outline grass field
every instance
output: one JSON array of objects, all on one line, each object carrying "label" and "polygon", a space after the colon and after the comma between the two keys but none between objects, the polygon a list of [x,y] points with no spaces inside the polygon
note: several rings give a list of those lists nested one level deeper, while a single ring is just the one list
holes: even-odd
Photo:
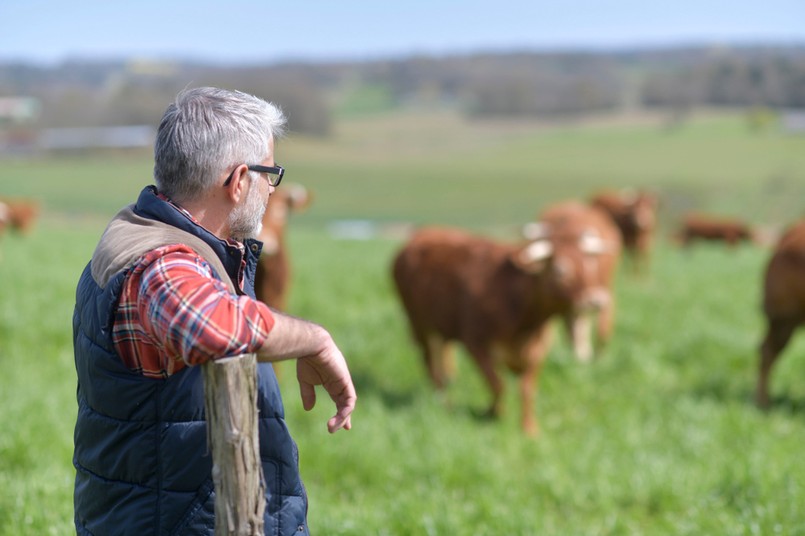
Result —
[{"label": "grass field", "polygon": [[[805,466],[800,462],[805,430],[805,336],[796,337],[773,373],[773,410],[761,413],[751,404],[763,321],[759,308],[761,275],[769,252],[764,248],[703,246],[681,253],[661,236],[648,279],[636,279],[622,271],[617,282],[618,319],[612,344],[602,359],[586,366],[574,361],[564,338],[558,333],[541,378],[537,409],[543,436],[533,441],[520,434],[515,381],[508,377],[505,416],[496,422],[478,420],[474,414],[488,404],[488,394],[471,362],[460,352],[458,378],[449,390],[449,408],[431,391],[390,284],[388,268],[399,239],[337,240],[325,231],[332,220],[365,219],[381,222],[449,223],[508,237],[549,201],[586,195],[600,186],[648,186],[663,194],[663,235],[671,231],[675,218],[688,207],[739,215],[756,223],[780,226],[801,214],[805,190],[805,153],[802,138],[750,134],[738,116],[707,116],[670,133],[651,120],[561,126],[468,124],[455,117],[370,117],[341,126],[334,141],[286,139],[278,156],[292,179],[311,186],[317,197],[307,213],[295,215],[289,237],[295,270],[290,310],[328,326],[349,360],[360,397],[351,432],[327,435],[325,422],[332,409],[326,402],[304,413],[290,366],[281,378],[289,424],[299,444],[302,470],[311,500],[310,523],[315,535],[805,534]],[[33,236],[4,236],[0,271],[0,535],[72,533],[72,431],[76,408],[70,325],[75,284],[107,219],[148,181],[151,165],[147,154],[6,160],[0,163],[0,194],[34,196],[43,200],[45,213]]]}]

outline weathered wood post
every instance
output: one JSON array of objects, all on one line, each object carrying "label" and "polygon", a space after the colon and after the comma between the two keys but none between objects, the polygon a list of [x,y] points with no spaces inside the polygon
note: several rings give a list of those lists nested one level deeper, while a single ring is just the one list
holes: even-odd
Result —
[{"label": "weathered wood post", "polygon": [[257,409],[257,374],[256,357],[253,353],[240,356],[210,361],[203,365],[205,400],[209,446],[212,452],[213,464],[212,472],[215,489],[215,536],[264,536],[265,486],[259,452]]}]

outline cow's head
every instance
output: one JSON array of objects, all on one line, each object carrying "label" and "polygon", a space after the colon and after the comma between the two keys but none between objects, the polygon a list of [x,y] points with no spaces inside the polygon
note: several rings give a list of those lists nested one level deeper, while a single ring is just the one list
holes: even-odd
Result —
[{"label": "cow's head", "polygon": [[600,257],[610,252],[610,247],[595,228],[585,228],[576,233],[558,232],[545,223],[539,222],[523,227],[523,233],[529,241],[513,254],[512,261],[518,268],[528,273],[542,277],[551,294],[575,310],[599,309],[609,297],[609,293],[602,284],[600,264]]},{"label": "cow's head", "polygon": [[258,238],[263,242],[263,255],[273,255],[279,250],[289,214],[307,209],[312,200],[312,194],[308,189],[298,184],[283,184],[270,195],[264,216],[262,230]]},{"label": "cow's head", "polygon": [[648,231],[654,228],[656,220],[656,213],[658,205],[658,199],[654,194],[643,191],[638,192],[633,191],[624,194],[624,201],[627,206],[635,228]]}]

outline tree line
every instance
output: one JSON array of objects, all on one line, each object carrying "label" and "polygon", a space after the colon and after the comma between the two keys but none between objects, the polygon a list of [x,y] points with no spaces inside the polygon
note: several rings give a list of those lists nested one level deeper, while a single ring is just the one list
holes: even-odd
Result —
[{"label": "tree line", "polygon": [[416,106],[451,106],[472,117],[563,117],[635,107],[668,109],[677,112],[703,106],[749,107],[774,109],[805,108],[805,45],[687,47],[586,52],[520,52],[404,57],[371,61],[339,62],[289,62],[241,66],[165,61],[68,61],[52,66],[17,63],[0,63],[0,96],[36,97],[41,103],[41,113],[35,126],[49,127],[157,124],[166,105],[180,89],[190,86],[213,85],[243,90],[277,103],[288,113],[290,131],[326,137],[338,115]]}]

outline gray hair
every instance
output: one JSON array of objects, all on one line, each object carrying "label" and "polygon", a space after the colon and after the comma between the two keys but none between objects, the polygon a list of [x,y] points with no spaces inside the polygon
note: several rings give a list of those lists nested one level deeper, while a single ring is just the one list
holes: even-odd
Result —
[{"label": "gray hair", "polygon": [[267,155],[270,140],[276,140],[284,134],[286,119],[279,107],[260,98],[241,92],[209,87],[201,87],[180,92],[164,113],[158,129],[154,150],[154,180],[159,191],[177,201],[198,199],[206,191],[216,186],[219,178],[226,170],[240,164],[259,164]]}]

